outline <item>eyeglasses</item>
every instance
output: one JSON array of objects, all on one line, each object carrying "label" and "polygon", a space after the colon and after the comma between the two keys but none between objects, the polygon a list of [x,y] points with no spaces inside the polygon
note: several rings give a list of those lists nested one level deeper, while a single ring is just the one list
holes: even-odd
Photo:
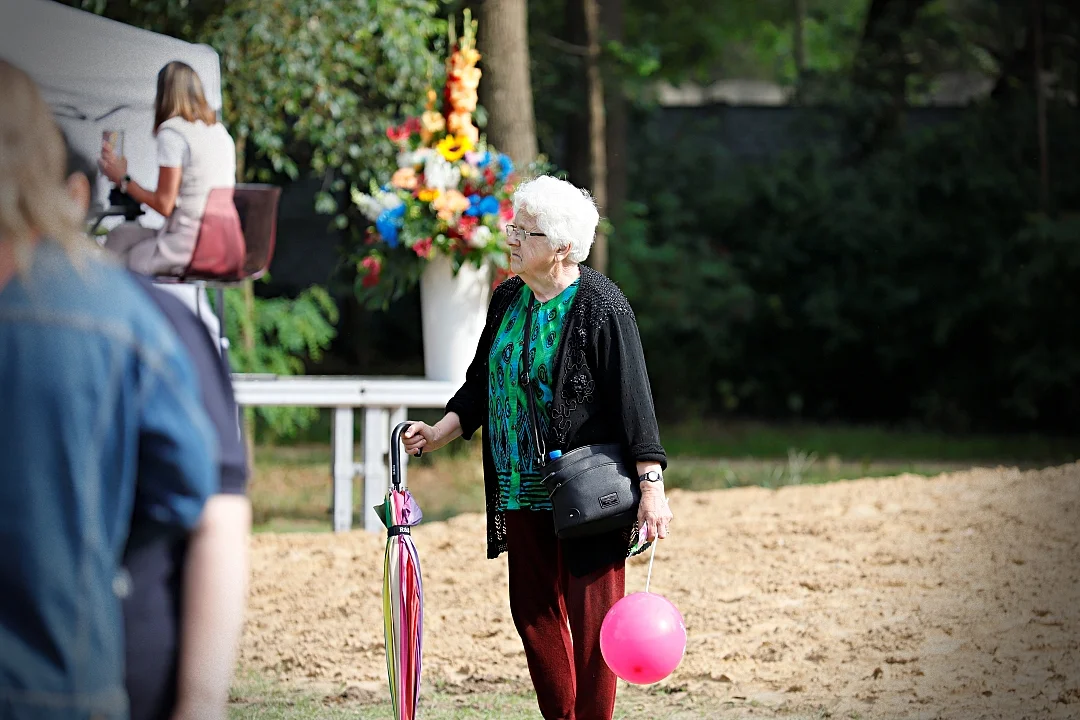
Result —
[{"label": "eyeglasses", "polygon": [[512,238],[519,243],[524,241],[526,237],[546,237],[545,233],[527,231],[519,227],[512,224],[508,224],[505,229],[508,237]]}]

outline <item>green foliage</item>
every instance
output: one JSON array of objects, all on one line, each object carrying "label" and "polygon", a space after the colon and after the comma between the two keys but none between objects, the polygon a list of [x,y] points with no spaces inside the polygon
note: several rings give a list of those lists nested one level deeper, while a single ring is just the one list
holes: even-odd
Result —
[{"label": "green foliage", "polygon": [[[335,325],[338,320],[338,310],[326,290],[314,285],[294,299],[280,298],[254,298],[253,312],[249,312],[243,289],[226,290],[226,332],[230,342],[229,358],[235,372],[286,375],[304,374],[306,361],[318,362],[336,335]],[[309,426],[318,416],[317,408],[259,407],[255,413],[272,435],[279,437],[289,437]]]},{"label": "green foliage", "polygon": [[[631,48],[652,48],[658,60],[658,76],[677,84],[687,80],[706,83],[719,76],[795,82],[793,39],[795,26],[794,3],[790,0],[759,0],[755,2],[715,2],[711,0],[691,0],[665,5],[639,0],[628,0],[626,7],[626,44]],[[810,70],[835,70],[850,63],[869,4],[868,0],[809,0],[804,25],[808,65]]]},{"label": "green foliage", "polygon": [[[202,39],[222,54],[226,121],[240,144],[252,143],[248,155],[257,161],[248,174],[263,181],[311,172],[324,178],[324,190],[317,199],[317,209],[326,214],[338,213],[349,184],[364,187],[376,176],[393,170],[394,149],[384,131],[400,117],[421,111],[427,88],[438,86],[442,76],[442,45],[447,23],[437,17],[439,0],[377,0],[343,3],[325,0],[233,0],[208,28]],[[349,223],[343,211],[335,219],[340,228]]]},{"label": "green foliage", "polygon": [[108,17],[117,21],[186,40],[197,38],[203,26],[223,9],[224,4],[216,0],[58,0],[64,4]]},{"label": "green foliage", "polygon": [[[619,238],[613,270],[636,306],[659,406],[669,414],[682,410],[726,410],[757,417],[885,421],[914,420],[955,430],[1064,429],[1080,423],[1080,402],[1073,391],[1080,378],[1080,334],[1073,319],[1080,310],[1074,287],[1080,287],[1080,220],[1064,214],[1052,219],[1031,214],[1037,205],[1033,113],[986,108],[929,129],[911,130],[857,165],[845,163],[839,144],[823,142],[820,126],[804,143],[807,149],[755,166],[738,166],[707,148],[706,138],[721,136],[715,123],[657,124],[635,142],[634,196],[649,205]],[[1058,106],[1050,115],[1056,207],[1080,209],[1080,144],[1069,130],[1076,111]]]}]

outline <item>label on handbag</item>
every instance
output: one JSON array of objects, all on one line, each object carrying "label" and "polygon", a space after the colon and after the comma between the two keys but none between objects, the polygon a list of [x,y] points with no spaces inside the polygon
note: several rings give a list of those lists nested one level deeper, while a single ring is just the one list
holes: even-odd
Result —
[{"label": "label on handbag", "polygon": [[614,507],[618,505],[618,493],[611,493],[599,498],[600,508],[605,510]]}]

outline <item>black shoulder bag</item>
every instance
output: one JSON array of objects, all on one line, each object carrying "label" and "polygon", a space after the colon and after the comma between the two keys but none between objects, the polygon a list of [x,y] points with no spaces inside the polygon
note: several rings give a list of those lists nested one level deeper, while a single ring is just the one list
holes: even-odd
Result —
[{"label": "black shoulder bag", "polygon": [[532,376],[530,364],[531,344],[531,322],[536,299],[534,295],[526,313],[519,382],[526,393],[538,467],[553,505],[555,530],[558,537],[566,539],[599,534],[631,525],[636,519],[640,493],[633,462],[629,462],[624,448],[618,444],[600,444],[583,446],[549,460],[536,408],[535,395],[539,390],[538,383]]}]

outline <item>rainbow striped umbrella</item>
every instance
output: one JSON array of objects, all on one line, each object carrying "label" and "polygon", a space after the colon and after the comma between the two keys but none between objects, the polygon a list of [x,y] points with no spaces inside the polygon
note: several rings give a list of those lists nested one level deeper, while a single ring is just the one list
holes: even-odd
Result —
[{"label": "rainbow striped umbrella", "polygon": [[422,520],[422,512],[409,491],[403,487],[400,454],[400,435],[411,423],[403,422],[393,430],[391,440],[391,487],[382,506],[377,509],[388,530],[388,539],[384,559],[384,582],[383,586],[384,628],[389,688],[396,720],[413,720],[416,716],[421,677],[423,622],[423,591],[419,559],[410,529]]}]

